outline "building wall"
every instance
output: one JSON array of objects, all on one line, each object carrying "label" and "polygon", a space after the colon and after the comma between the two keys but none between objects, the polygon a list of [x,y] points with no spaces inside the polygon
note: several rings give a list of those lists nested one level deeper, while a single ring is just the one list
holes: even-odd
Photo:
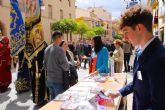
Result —
[{"label": "building wall", "polygon": [[[42,22],[44,31],[44,37],[46,42],[49,43],[50,43],[51,39],[51,31],[50,27],[51,23],[52,23],[61,19],[60,16],[60,9],[63,10],[63,18],[70,18],[70,14],[71,14],[71,18],[75,18],[75,0],[43,0],[43,2],[45,6],[45,10],[42,10],[42,20],[41,18]],[[5,35],[10,36],[10,1],[8,0],[2,0],[2,5],[0,5],[0,24],[3,24],[5,28]],[[48,5],[51,5],[52,7],[52,18],[49,17],[49,14]],[[70,5],[69,7],[69,2],[67,1],[70,1]],[[24,17],[24,12],[23,15]]]},{"label": "building wall", "polygon": [[107,11],[101,7],[91,7],[87,9],[91,12],[92,11],[100,18],[106,21],[111,21],[111,13]]},{"label": "building wall", "polygon": [[160,30],[159,35],[159,36],[163,43],[164,41],[165,43],[165,3],[162,2],[162,0],[159,0],[159,24],[158,22],[159,26],[159,32]]},{"label": "building wall", "polygon": [[96,21],[97,23],[99,20],[95,14],[93,15],[94,14],[89,11],[84,9],[78,8],[76,8],[76,18],[82,20],[91,28],[93,28]]},{"label": "building wall", "polygon": [[105,35],[106,39],[113,41],[111,40],[113,40],[112,33],[112,22],[108,21],[105,21],[104,24],[103,28],[106,30],[106,34]]},{"label": "building wall", "polygon": [[[71,4],[70,8],[69,5],[69,4],[68,0],[43,0],[45,6],[45,10],[42,11],[42,21],[43,27],[45,31],[44,33],[45,35],[45,40],[48,42],[52,41],[51,40],[51,31],[50,27],[52,23],[61,19],[60,16],[60,10],[63,10],[63,18],[70,18],[69,14],[71,14],[71,17],[74,18],[75,18],[75,0],[70,0]],[[48,5],[51,5],[53,9],[52,10],[52,18],[49,18],[48,13]],[[66,35],[65,38],[66,40]]]},{"label": "building wall", "polygon": [[164,42],[165,40],[165,1],[163,4],[163,0],[153,1],[155,0],[149,1],[151,0],[146,0],[148,1],[147,5],[152,9],[153,15],[154,16],[155,16],[155,12],[158,12],[157,16],[158,14],[158,24],[155,25],[153,22],[153,33],[154,35],[159,37],[162,42]]},{"label": "building wall", "polygon": [[0,21],[2,28],[3,36],[9,36],[10,34],[9,30],[10,32],[9,27],[10,29],[10,9],[9,0],[2,0],[2,5],[0,5]]},{"label": "building wall", "polygon": [[88,10],[82,9],[77,7],[76,10],[76,18],[83,17],[81,16],[86,17],[90,17],[90,12]]},{"label": "building wall", "polygon": [[76,8],[76,18],[83,17],[84,17],[83,21],[87,23],[89,26],[89,27],[93,28],[98,22],[101,26],[101,24],[104,24],[103,27],[106,31],[106,33],[104,37],[105,37],[110,40],[112,40],[112,22],[111,13],[108,12],[101,7],[91,7],[93,8],[89,8],[86,10],[78,8]]},{"label": "building wall", "polygon": [[111,13],[107,11],[104,9],[102,8],[104,7],[91,7],[87,9],[89,10],[89,11],[94,13],[95,14],[101,19],[103,20],[104,24],[104,26],[103,26],[107,33],[106,35],[105,33],[105,37],[110,40],[113,40],[112,35],[112,17]]}]

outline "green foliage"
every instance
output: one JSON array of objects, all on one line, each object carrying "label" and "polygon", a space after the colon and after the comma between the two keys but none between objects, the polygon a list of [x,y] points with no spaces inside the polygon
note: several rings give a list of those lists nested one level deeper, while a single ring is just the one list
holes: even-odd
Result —
[{"label": "green foliage", "polygon": [[77,22],[76,24],[75,20],[67,18],[68,19],[63,19],[58,21],[54,23],[53,24],[51,28],[53,31],[57,31],[58,30],[64,32],[62,33],[67,33],[75,31],[77,27]]},{"label": "green foliage", "polygon": [[77,26],[76,33],[81,35],[81,37],[89,30],[91,29],[89,27],[85,22],[81,21],[82,22],[77,22]]},{"label": "green foliage", "polygon": [[53,23],[51,27],[51,30],[55,31],[59,31],[64,32],[64,30],[62,30],[62,25],[60,21],[56,21],[58,22]]},{"label": "green foliage", "polygon": [[102,28],[104,27],[95,27],[92,29],[95,34],[98,35],[102,36],[105,32],[106,31]]},{"label": "green foliage", "polygon": [[122,35],[117,33],[114,38],[114,39],[118,39],[122,40]]},{"label": "green foliage", "polygon": [[89,32],[88,30],[85,34],[85,38],[87,39],[91,39],[94,35],[95,37],[95,32],[91,30]]},{"label": "green foliage", "polygon": [[96,35],[98,35],[102,36],[104,34],[105,30],[104,31],[103,27],[93,27],[95,28],[91,29],[90,28],[84,21],[78,22],[77,22],[73,19],[72,19],[66,18],[68,19],[63,19],[53,23],[51,27],[52,31],[60,31],[67,34],[67,38],[68,38],[68,34],[70,33],[74,33],[73,32],[80,35],[82,39],[85,34],[85,38],[89,39]]}]

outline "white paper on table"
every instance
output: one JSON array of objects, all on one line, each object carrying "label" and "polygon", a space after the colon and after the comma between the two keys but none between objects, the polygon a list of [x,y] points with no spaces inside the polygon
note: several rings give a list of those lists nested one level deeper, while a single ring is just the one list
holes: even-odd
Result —
[{"label": "white paper on table", "polygon": [[55,98],[54,100],[57,101],[64,101],[69,99],[70,97],[70,95],[68,94],[58,94]]},{"label": "white paper on table", "polygon": [[69,87],[69,91],[75,91],[84,92],[92,90],[91,89],[91,87],[84,87],[78,86],[74,86],[70,88]]},{"label": "white paper on table", "polygon": [[73,97],[77,96],[76,97],[78,96],[82,98],[80,99],[84,99],[89,100],[94,97],[95,97],[96,94],[92,93],[91,92],[92,88],[90,87],[84,87],[78,86],[74,86],[72,87],[63,94],[70,94],[72,98]]},{"label": "white paper on table", "polygon": [[97,110],[115,110],[115,106],[113,109],[113,107],[109,107],[97,105]]},{"label": "white paper on table", "polygon": [[70,110],[76,110],[78,106],[78,104],[74,103],[69,100],[65,101],[64,102],[61,106],[61,109]]},{"label": "white paper on table", "polygon": [[91,105],[92,104],[87,101],[81,101],[79,104],[78,109],[76,110],[97,110]]},{"label": "white paper on table", "polygon": [[77,100],[78,103],[79,101],[88,99],[88,95],[91,94],[89,92],[85,92],[71,91],[67,91],[66,94],[70,94],[72,96],[70,98],[74,100]]},{"label": "white paper on table", "polygon": [[120,97],[118,97],[114,99],[114,103],[115,107],[117,106],[119,102],[118,102]]},{"label": "white paper on table", "polygon": [[86,87],[97,87],[99,83],[100,82],[81,82],[77,84],[77,86]]},{"label": "white paper on table", "polygon": [[92,77],[88,77],[83,80],[84,81],[91,82],[95,82],[94,78]]}]

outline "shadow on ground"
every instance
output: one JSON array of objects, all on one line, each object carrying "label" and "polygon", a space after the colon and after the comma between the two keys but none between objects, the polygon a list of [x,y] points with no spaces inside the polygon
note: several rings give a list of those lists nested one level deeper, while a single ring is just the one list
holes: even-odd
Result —
[{"label": "shadow on ground", "polygon": [[7,91],[6,91],[2,93],[0,93],[0,104],[4,103],[5,102],[11,98],[8,96],[11,91],[11,88],[8,88]]},{"label": "shadow on ground", "polygon": [[7,110],[12,110],[10,109],[15,110],[28,110],[29,107],[31,107],[26,104],[29,99],[32,99],[31,92],[32,91],[26,91],[28,92],[20,93],[15,94],[17,95],[17,99],[12,101],[11,99],[10,102],[7,104],[6,109]]}]

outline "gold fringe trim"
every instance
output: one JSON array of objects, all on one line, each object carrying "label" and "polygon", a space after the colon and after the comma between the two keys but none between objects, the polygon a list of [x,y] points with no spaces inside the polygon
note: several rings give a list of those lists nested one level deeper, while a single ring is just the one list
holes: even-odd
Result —
[{"label": "gold fringe trim", "polygon": [[[48,101],[48,97],[47,88],[46,84],[45,85],[45,95],[44,99],[47,101]],[[45,83],[46,83],[46,69],[44,69],[45,71]]]},{"label": "gold fringe trim", "polygon": [[19,54],[20,52],[21,51],[26,47],[24,46],[20,48],[15,54],[11,55],[12,58]]},{"label": "gold fringe trim", "polygon": [[36,67],[35,79],[36,77],[36,82],[35,87],[36,85],[35,90],[35,103],[38,103],[38,91],[39,79],[38,81],[39,77],[38,68],[38,63],[36,59],[35,63]]},{"label": "gold fringe trim", "polygon": [[25,58],[30,61],[31,60],[44,48],[45,48],[46,44],[46,42],[44,40],[43,42],[39,48],[30,56],[29,57],[25,51]]}]

